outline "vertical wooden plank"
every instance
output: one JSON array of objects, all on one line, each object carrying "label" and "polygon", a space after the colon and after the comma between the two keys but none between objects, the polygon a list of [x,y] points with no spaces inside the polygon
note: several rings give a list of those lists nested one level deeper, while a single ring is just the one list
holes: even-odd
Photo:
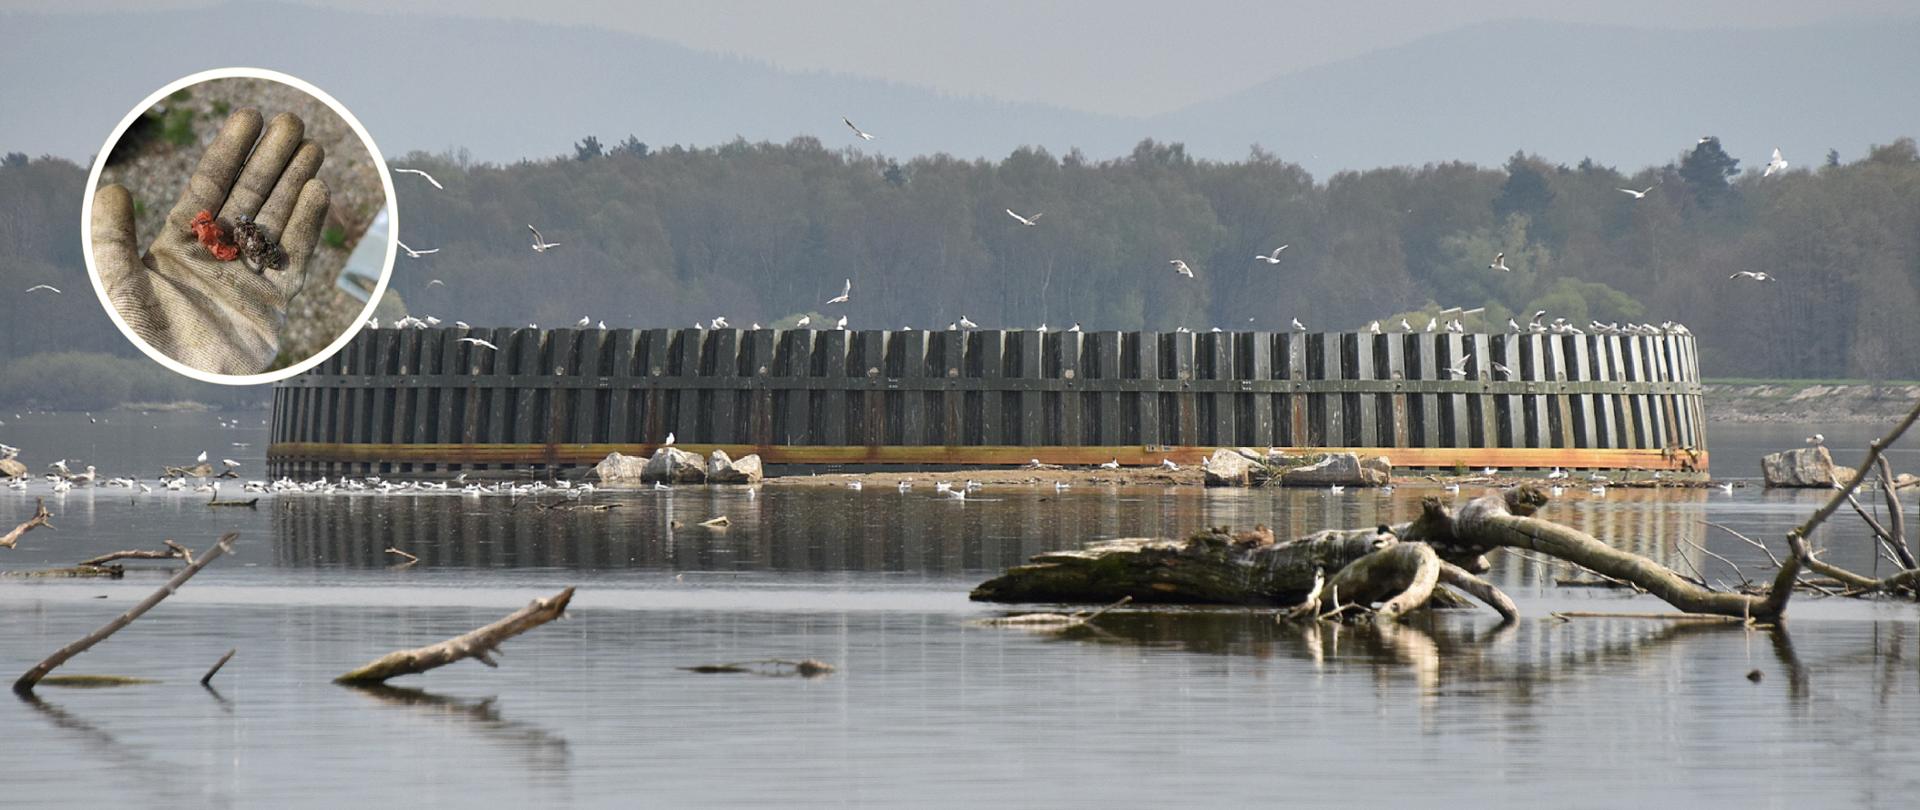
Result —
[{"label": "vertical wooden plank", "polygon": [[[1649,396],[1643,393],[1631,396],[1632,412],[1632,424],[1629,435],[1630,448],[1645,449],[1657,446],[1653,441],[1649,409]],[[1637,385],[1644,385],[1649,379],[1646,360],[1648,338],[1643,335],[1633,335],[1627,339],[1628,359],[1628,380]]]},{"label": "vertical wooden plank", "polygon": [[571,328],[550,330],[544,337],[536,379],[546,390],[544,397],[537,397],[534,434],[536,443],[555,444],[566,440],[575,399],[582,393],[569,384],[578,382],[578,370],[575,366],[578,345],[590,327],[586,330]]},{"label": "vertical wooden plank", "polygon": [[[1580,446],[1573,397],[1567,393],[1567,387],[1562,384],[1554,386],[1556,393],[1553,399],[1556,416],[1554,446],[1558,448],[1572,448]],[[1573,358],[1569,335],[1549,335],[1548,340],[1550,365],[1555,383],[1565,383],[1577,379],[1570,367]]]},{"label": "vertical wooden plank", "polygon": [[[1443,371],[1440,377],[1451,385],[1453,392],[1448,395],[1443,412],[1447,420],[1446,431],[1449,435],[1450,447],[1472,447],[1472,426],[1468,403],[1469,397],[1464,389],[1472,380],[1473,366],[1469,363],[1468,370],[1469,376],[1462,378]],[[1443,369],[1455,366],[1461,359],[1469,357],[1464,334],[1448,333],[1442,336],[1444,356],[1440,359]]]},{"label": "vertical wooden plank", "polygon": [[939,334],[937,344],[940,362],[941,412],[940,427],[943,445],[958,446],[965,444],[965,425],[964,394],[957,386],[964,367],[964,341],[961,333],[955,332]]},{"label": "vertical wooden plank", "polygon": [[[1337,391],[1318,395],[1322,408],[1320,446],[1350,446],[1346,432],[1348,421],[1346,417],[1346,395]],[[1322,380],[1333,381],[1348,379],[1352,371],[1343,361],[1339,333],[1315,333],[1308,338],[1310,346],[1317,346],[1321,362]]]},{"label": "vertical wooden plank", "polygon": [[774,425],[775,421],[774,400],[771,383],[776,361],[774,348],[775,332],[769,329],[757,329],[746,333],[745,349],[747,360],[744,370],[752,376],[753,387],[747,391],[746,435],[743,441],[757,446],[772,444],[775,440]]},{"label": "vertical wooden plank", "polygon": [[1166,386],[1160,382],[1162,375],[1162,351],[1165,336],[1157,332],[1135,332],[1129,334],[1127,341],[1132,377],[1143,382],[1143,390],[1129,396],[1134,410],[1133,418],[1137,427],[1137,441],[1144,446],[1158,446],[1167,440],[1161,428],[1161,402]]},{"label": "vertical wooden plank", "polygon": [[[1498,434],[1499,446],[1516,448],[1534,446],[1527,443],[1526,410],[1523,396],[1509,394],[1498,397]],[[1521,344],[1524,337],[1513,333],[1505,333],[1494,338],[1492,354],[1507,371],[1492,370],[1490,378],[1506,385],[1513,385],[1522,381],[1526,372],[1522,359]]]},{"label": "vertical wooden plank", "polygon": [[632,329],[615,329],[606,337],[612,346],[607,374],[610,378],[606,417],[607,432],[603,441],[615,444],[623,444],[641,441],[631,429],[632,404],[638,393],[639,380],[635,378],[634,367],[636,335]]},{"label": "vertical wooden plank", "polygon": [[[1418,414],[1418,438],[1413,442],[1413,446],[1435,448],[1445,446],[1442,431],[1440,395],[1432,393],[1418,394],[1416,401]],[[1437,367],[1439,357],[1435,336],[1418,333],[1410,333],[1408,338],[1416,343],[1417,375],[1413,378],[1426,383],[1446,379],[1449,375],[1442,369]]]},{"label": "vertical wooden plank", "polygon": [[929,444],[928,423],[930,416],[927,389],[930,384],[927,356],[927,333],[921,330],[910,330],[896,334],[890,343],[889,352],[895,356],[889,360],[901,378],[901,388],[896,396],[900,417],[901,443],[908,446],[924,446]]},{"label": "vertical wooden plank", "polygon": [[1264,332],[1236,333],[1236,357],[1241,365],[1236,376],[1252,382],[1255,392],[1239,396],[1239,414],[1245,431],[1241,441],[1250,446],[1265,447],[1277,444],[1274,428],[1273,408],[1274,400],[1271,395],[1258,390],[1274,378],[1273,347],[1272,333]]},{"label": "vertical wooden plank", "polygon": [[880,330],[862,330],[851,335],[848,376],[857,381],[856,402],[851,403],[849,443],[877,447],[886,444],[886,418],[884,374],[885,354],[888,333]]},{"label": "vertical wooden plank", "polygon": [[553,436],[551,440],[561,443],[591,444],[603,441],[599,421],[603,408],[602,401],[611,391],[611,378],[607,364],[610,360],[608,342],[612,332],[605,329],[596,328],[581,332],[567,371],[577,378],[580,386],[570,392],[571,416],[563,434]]},{"label": "vertical wooden plank", "polygon": [[1470,379],[1480,383],[1481,393],[1470,394],[1470,412],[1475,430],[1474,447],[1499,447],[1504,446],[1500,440],[1500,407],[1495,396],[1485,393],[1485,384],[1500,377],[1493,369],[1493,363],[1497,359],[1492,347],[1491,336],[1483,333],[1466,335],[1469,350],[1473,359],[1469,366],[1473,373]]},{"label": "vertical wooden plank", "polygon": [[[1694,449],[1705,449],[1701,427],[1702,414],[1700,397],[1684,393],[1681,398],[1685,406],[1682,410],[1683,446]],[[1689,335],[1675,335],[1672,339],[1677,350],[1677,380],[1683,383],[1698,383],[1697,360],[1694,339]]]},{"label": "vertical wooden plank", "polygon": [[[1610,385],[1609,392],[1601,399],[1602,440],[1606,447],[1616,449],[1628,447],[1621,425],[1626,410],[1625,399],[1620,393],[1613,393],[1621,389]],[[1621,338],[1617,335],[1603,335],[1598,338],[1598,346],[1602,353],[1598,358],[1598,377],[1600,381],[1612,383],[1623,381]]]},{"label": "vertical wooden plank", "polygon": [[539,442],[545,420],[543,410],[547,391],[540,383],[545,373],[541,362],[545,346],[546,333],[538,329],[517,329],[513,345],[515,373],[522,377],[513,394],[513,423],[510,442],[523,444]]},{"label": "vertical wooden plank", "polygon": [[1045,434],[1046,419],[1045,397],[1038,388],[1039,382],[1044,376],[1043,363],[1043,346],[1045,334],[1031,330],[1021,330],[1010,335],[1015,353],[1017,376],[1021,385],[1018,399],[1020,403],[1020,442],[1027,445],[1045,445],[1054,443]]},{"label": "vertical wooden plank", "polygon": [[776,409],[776,432],[782,443],[793,445],[819,444],[810,429],[811,393],[807,387],[807,379],[811,373],[814,336],[818,333],[810,329],[791,329],[781,332],[779,342],[779,353],[776,358],[775,371],[778,386],[774,397]]},{"label": "vertical wooden plank", "polygon": [[1089,443],[1086,435],[1081,433],[1081,346],[1083,339],[1081,332],[1060,332],[1047,344],[1052,354],[1048,363],[1054,370],[1054,377],[1062,381],[1062,389],[1054,399],[1054,413],[1059,413],[1060,443],[1076,448]]},{"label": "vertical wooden plank", "polygon": [[[1359,446],[1371,448],[1380,447],[1382,443],[1377,404],[1380,398],[1376,393],[1362,393],[1355,395],[1357,424],[1358,430],[1349,429],[1349,433],[1357,439]],[[1351,351],[1355,380],[1376,380],[1375,350],[1376,336],[1366,332],[1357,332],[1345,335],[1342,341],[1351,343],[1351,349],[1343,347],[1343,354]]]},{"label": "vertical wooden plank", "polygon": [[1177,380],[1174,410],[1173,434],[1168,443],[1178,446],[1201,446],[1205,443],[1198,429],[1199,419],[1197,398],[1190,383],[1196,379],[1196,354],[1195,335],[1190,332],[1176,332],[1171,336],[1173,342],[1172,363],[1173,380]]},{"label": "vertical wooden plank", "polygon": [[708,331],[703,350],[702,372],[704,377],[712,382],[708,395],[708,429],[702,436],[704,443],[731,444],[738,442],[742,433],[737,422],[737,402],[741,392],[734,386],[740,375],[740,330],[731,327]]},{"label": "vertical wooden plank", "polygon": [[[1594,405],[1594,397],[1588,393],[1573,396],[1573,407],[1576,426],[1576,446],[1582,448],[1593,448],[1597,446],[1597,417]],[[1570,382],[1583,383],[1592,381],[1592,349],[1590,335],[1570,335],[1568,339],[1571,352],[1568,368]]]},{"label": "vertical wooden plank", "polygon": [[1286,396],[1287,413],[1285,417],[1286,435],[1285,445],[1291,447],[1304,447],[1311,446],[1309,423],[1310,419],[1309,396],[1305,391],[1308,381],[1308,366],[1305,333],[1291,332],[1280,335],[1281,344],[1284,350],[1286,379],[1293,384],[1293,392]]},{"label": "vertical wooden plank", "polygon": [[[1386,398],[1389,424],[1387,438],[1395,448],[1409,448],[1409,422],[1410,418],[1409,397],[1404,391],[1397,390]],[[1406,336],[1402,334],[1386,334],[1377,338],[1384,344],[1386,355],[1386,379],[1402,384],[1409,378],[1406,359]]]},{"label": "vertical wooden plank", "polygon": [[1093,428],[1089,433],[1093,444],[1113,446],[1129,443],[1127,420],[1121,413],[1121,394],[1109,387],[1121,378],[1122,360],[1121,356],[1122,334],[1116,331],[1090,333],[1088,351],[1091,360],[1087,368],[1089,379],[1098,380],[1102,388],[1094,397],[1095,404],[1092,416]]},{"label": "vertical wooden plank", "polygon": [[637,401],[640,411],[637,422],[641,425],[636,441],[647,444],[660,444],[673,428],[668,421],[668,411],[676,393],[659,385],[669,379],[672,371],[672,344],[677,334],[672,330],[657,328],[642,333],[643,343],[635,349],[640,355],[641,368],[639,372],[646,380],[646,386]]},{"label": "vertical wooden plank", "polygon": [[980,396],[981,425],[979,443],[984,445],[999,446],[1015,444],[1012,435],[1013,431],[1005,415],[1009,395],[1002,387],[1006,371],[1007,333],[1001,330],[982,330],[969,333],[969,372],[984,381],[984,389]]},{"label": "vertical wooden plank", "polygon": [[711,397],[711,391],[702,391],[698,384],[703,374],[702,361],[705,343],[709,334],[708,330],[689,328],[675,330],[675,337],[671,347],[674,377],[679,383],[688,385],[676,391],[674,410],[671,417],[676,438],[679,443],[706,443],[709,439],[701,427],[708,422],[704,406]]},{"label": "vertical wooden plank", "polygon": [[[837,386],[848,376],[847,357],[849,346],[849,333],[842,328],[822,332],[815,344],[815,366],[819,377]],[[819,400],[821,404],[819,412],[813,416],[822,444],[838,446],[847,444],[847,391],[838,387],[827,388]]]},{"label": "vertical wooden plank", "polygon": [[1211,401],[1210,444],[1217,446],[1237,446],[1241,443],[1236,435],[1236,393],[1220,389],[1216,386],[1229,385],[1235,378],[1232,333],[1210,332],[1199,335],[1205,356],[1203,365],[1207,372],[1206,378],[1214,382],[1216,389],[1209,397]]}]

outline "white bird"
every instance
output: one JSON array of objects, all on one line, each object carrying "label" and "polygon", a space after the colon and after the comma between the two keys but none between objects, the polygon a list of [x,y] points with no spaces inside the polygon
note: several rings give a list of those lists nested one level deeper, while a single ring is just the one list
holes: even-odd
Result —
[{"label": "white bird", "polygon": [[848,324],[848,317],[844,315],[837,320],[836,329],[845,330]]},{"label": "white bird", "polygon": [[1043,214],[1038,212],[1030,217],[1024,217],[1014,212],[1010,209],[1005,209],[1007,214],[1019,222],[1023,225],[1031,227],[1037,225],[1037,221]]},{"label": "white bird", "polygon": [[1505,272],[1511,272],[1511,268],[1506,265],[1504,261],[1504,252],[1498,252],[1494,261],[1489,265],[1490,269],[1499,270]]},{"label": "white bird", "polygon": [[1430,333],[1435,332],[1439,325],[1440,319],[1437,316],[1430,318],[1429,322],[1425,328],[1425,332]]},{"label": "white bird", "polygon": [[966,316],[963,315],[956,324],[962,328],[969,329],[977,328],[978,324],[969,320]]},{"label": "white bird", "polygon": [[584,328],[590,326],[592,322],[589,316],[584,316],[575,323],[575,328]]},{"label": "white bird", "polygon": [[1100,469],[1119,469],[1121,465],[1116,458],[1110,461],[1098,465]]},{"label": "white bird", "polygon": [[839,303],[845,303],[850,299],[851,281],[849,277],[844,283],[843,292],[839,295],[829,299],[825,303],[829,305]]},{"label": "white bird", "polygon": [[1729,280],[1743,278],[1741,277],[1763,282],[1775,280],[1770,275],[1763,271],[1759,272],[1751,271],[1739,271],[1729,276]]},{"label": "white bird", "polygon": [[536,252],[543,253],[551,248],[558,247],[560,243],[548,243],[536,228],[529,223],[527,226],[534,236],[530,247]]},{"label": "white bird", "polygon": [[221,461],[225,468],[229,470],[236,469],[241,466],[240,462],[230,459],[223,458]]},{"label": "white bird", "polygon": [[1493,467],[1486,467],[1481,470],[1482,475],[1490,477],[1498,475],[1500,469]]},{"label": "white bird", "polygon": [[1174,271],[1180,275],[1190,278],[1195,278],[1194,273],[1184,261],[1180,259],[1169,260],[1169,264],[1173,266]]},{"label": "white bird", "polygon": [[438,326],[442,321],[436,317],[428,316],[422,323],[421,328],[428,328]]},{"label": "white bird", "polygon": [[1820,433],[1815,433],[1804,440],[1807,445],[1814,446],[1819,446],[1824,444],[1824,435]]},{"label": "white bird", "polygon": [[1056,481],[1054,484],[1054,489],[1056,492],[1067,491],[1070,487],[1069,483],[1062,481]]},{"label": "white bird", "polygon": [[403,252],[407,254],[409,258],[419,258],[423,256],[440,252],[439,248],[420,250],[414,249],[403,242],[396,242]]},{"label": "white bird", "polygon": [[1457,360],[1454,364],[1447,369],[1448,373],[1454,376],[1463,378],[1467,376],[1466,367],[1472,358],[1471,355],[1464,355]]},{"label": "white bird", "polygon": [[1082,331],[1081,325],[1079,322],[1075,322],[1067,331],[1071,333],[1077,333]]},{"label": "white bird", "polygon": [[475,337],[464,337],[459,339],[455,342],[469,343],[476,347],[497,351],[498,347],[486,340]]},{"label": "white bird", "polygon": [[1170,459],[1163,459],[1162,467],[1168,470],[1178,470],[1179,466],[1177,463]]},{"label": "white bird", "polygon": [[207,451],[202,450],[198,455],[196,459],[197,463],[203,463],[207,461],[208,457]]},{"label": "white bird", "polygon": [[471,329],[470,325],[466,322],[458,320],[455,321],[455,326],[460,329]]},{"label": "white bird", "polygon": [[1643,190],[1638,191],[1627,188],[1617,188],[1618,191],[1630,195],[1633,199],[1638,200],[1642,199],[1648,195],[1657,185],[1656,183],[1654,186],[1650,186]]},{"label": "white bird", "polygon": [[1512,379],[1514,370],[1495,360],[1491,365],[1493,370],[1507,379]]},{"label": "white bird", "polygon": [[1413,328],[1407,318],[1402,318],[1400,322],[1400,326],[1403,332],[1412,332]]},{"label": "white bird", "polygon": [[1306,332],[1308,328],[1296,317],[1291,319],[1291,328],[1296,331]]},{"label": "white bird", "polygon": [[1565,479],[1569,477],[1569,472],[1557,466],[1546,476],[1548,480],[1554,480]]},{"label": "white bird", "polygon": [[1370,334],[1377,335],[1383,334],[1381,328],[1379,321],[1375,320],[1370,323],[1369,328]]},{"label": "white bird", "polygon": [[1727,482],[1718,486],[1724,492],[1729,495],[1733,494],[1734,486],[1733,482]]},{"label": "white bird", "polygon": [[861,139],[867,141],[874,140],[875,136],[860,129],[848,118],[843,116],[843,123],[857,135]]},{"label": "white bird", "polygon": [[674,432],[669,432],[665,438],[662,444],[663,447],[669,447],[675,444],[676,438]]},{"label": "white bird", "polygon": [[857,480],[846,483],[849,489],[858,491],[863,489],[863,482]]},{"label": "white bird", "polygon": [[444,282],[439,279],[430,279],[426,286],[430,288],[436,286],[445,286]]},{"label": "white bird", "polygon": [[1282,251],[1286,250],[1290,245],[1284,244],[1273,250],[1270,254],[1262,255],[1255,255],[1255,259],[1272,265],[1276,265],[1280,263],[1279,257]]},{"label": "white bird", "polygon": [[1789,164],[1783,157],[1780,149],[1776,147],[1772,152],[1772,156],[1770,161],[1766,166],[1763,172],[1763,177],[1785,170]]},{"label": "white bird", "polygon": [[40,290],[47,290],[59,295],[63,292],[58,288],[48,284],[37,284],[27,289],[25,292],[30,293]]},{"label": "white bird", "polygon": [[442,184],[425,171],[416,169],[404,168],[395,168],[391,170],[397,173],[414,174],[422,177],[437,189],[445,190]]},{"label": "white bird", "polygon": [[811,321],[810,316],[804,316],[796,323],[795,328],[804,328],[808,327]]},{"label": "white bird", "polygon": [[1333,494],[1339,494],[1344,492],[1344,485],[1332,484],[1329,488],[1329,492]]},{"label": "white bird", "polygon": [[710,323],[710,328],[715,329],[731,328],[730,327],[723,315],[719,317],[715,317]]}]

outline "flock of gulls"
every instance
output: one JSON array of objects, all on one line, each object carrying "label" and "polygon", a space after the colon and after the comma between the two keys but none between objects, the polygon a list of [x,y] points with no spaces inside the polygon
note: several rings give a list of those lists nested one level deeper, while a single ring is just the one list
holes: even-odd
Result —
[{"label": "flock of gulls", "polygon": [[[1543,323],[1544,312],[1539,312],[1525,326],[1509,318],[1508,326],[1510,333],[1605,334],[1687,334],[1684,327],[1670,322],[1659,325],[1592,322],[1584,329],[1561,319]],[[1425,331],[1432,332],[1442,327],[1451,332],[1465,332],[1464,324],[1457,318],[1444,323],[1440,319],[1450,313],[1473,315],[1485,309],[1448,308],[1427,324]],[[530,249],[538,255],[560,247],[561,243],[548,241],[533,223],[525,225],[531,234]],[[393,328],[430,328],[442,324],[439,318],[407,316],[391,324]],[[1044,212],[1022,214],[1009,207],[1004,212],[1021,227],[1038,227]],[[1252,260],[1271,266],[1282,264],[1282,255],[1292,244],[1282,244],[1265,253],[1255,254]],[[1195,268],[1183,258],[1172,258],[1167,262],[1175,276],[1186,279],[1197,279]],[[826,300],[822,306],[847,305],[852,297],[853,279],[847,278],[840,293]],[[1763,178],[1785,170],[1789,165],[1777,147],[1762,174]],[[395,168],[393,172],[418,176],[434,188],[444,190],[444,185],[423,169]],[[441,248],[415,249],[400,241],[399,246],[409,259],[421,259],[439,252]],[[1774,281],[1774,277],[1760,271],[1737,271],[1729,280]],[[723,315],[693,325],[697,329],[719,329],[734,328]],[[842,122],[860,141],[873,141],[877,137],[843,116]],[[1616,189],[1637,201],[1647,198],[1660,184],[1656,183],[1643,189],[1623,188]],[[1514,271],[1501,250],[1486,267],[1491,270],[1509,273]],[[948,330],[974,329],[980,326],[963,314],[947,326]],[[468,337],[459,340],[478,348],[497,350],[497,346],[482,338]],[[574,327],[606,329],[605,322],[583,316]],[[842,313],[830,328],[844,330],[849,326],[849,317]],[[812,328],[812,315],[804,315],[796,321],[793,328]],[[1307,327],[1296,316],[1289,324],[1294,331],[1307,331]],[[1417,331],[1404,317],[1400,322],[1400,332]],[[1375,320],[1368,328],[1372,334],[1382,334],[1381,322]],[[1718,140],[1712,135],[1700,137],[1698,145]],[[430,279],[427,287],[445,286],[445,281]],[[377,318],[368,320],[369,328],[381,328]],[[1047,332],[1050,326],[1042,322],[1034,331]],[[1079,332],[1083,328],[1076,322],[1066,331]],[[454,325],[463,329],[470,328],[465,322],[455,321]],[[1175,330],[1184,333],[1193,331],[1182,325]],[[748,329],[762,329],[760,323],[752,323]],[[901,331],[913,331],[914,327],[902,326]],[[528,323],[528,328],[539,328],[537,323]],[[1215,327],[1210,330],[1217,333],[1225,330]]]}]

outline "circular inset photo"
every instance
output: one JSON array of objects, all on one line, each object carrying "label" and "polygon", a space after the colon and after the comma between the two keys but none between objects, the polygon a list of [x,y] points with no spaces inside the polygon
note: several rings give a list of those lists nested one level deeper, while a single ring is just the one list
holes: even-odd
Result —
[{"label": "circular inset photo", "polygon": [[188,76],[159,89],[125,116],[94,161],[83,209],[84,255],[96,291],[116,325],[150,357],[187,376],[216,383],[253,384],[283,379],[317,365],[349,342],[379,302],[395,260],[397,224],[392,181],[383,159],[362,125],[336,100],[302,80],[270,71],[232,67]]}]

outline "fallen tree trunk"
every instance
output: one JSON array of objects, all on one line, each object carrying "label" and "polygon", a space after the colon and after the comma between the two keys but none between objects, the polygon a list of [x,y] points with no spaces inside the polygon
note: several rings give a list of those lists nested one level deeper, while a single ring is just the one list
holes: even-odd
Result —
[{"label": "fallen tree trunk", "polygon": [[459,636],[421,648],[393,652],[334,679],[334,683],[346,685],[378,684],[397,676],[423,672],[471,657],[490,667],[498,667],[491,657],[506,640],[562,617],[575,589],[568,587],[554,596],[536,600],[502,619]]},{"label": "fallen tree trunk", "polygon": [[70,659],[109,637],[135,620],[171,595],[208,564],[230,550],[237,533],[228,533],[194,562],[184,568],[159,589],[121,615],[92,633],[60,649],[22,675],[13,685],[13,691],[20,695],[29,695],[35,686],[54,669]]},{"label": "fallen tree trunk", "polygon": [[0,547],[11,548],[15,547],[18,541],[25,533],[41,526],[53,528],[48,522],[51,515],[45,508],[43,499],[37,499],[36,513],[31,517],[17,526],[0,538]]},{"label": "fallen tree trunk", "polygon": [[165,551],[151,550],[122,550],[94,557],[77,563],[78,567],[99,567],[120,559],[179,559],[191,564],[194,560],[190,550],[170,540],[164,540],[163,544],[168,547]]}]

